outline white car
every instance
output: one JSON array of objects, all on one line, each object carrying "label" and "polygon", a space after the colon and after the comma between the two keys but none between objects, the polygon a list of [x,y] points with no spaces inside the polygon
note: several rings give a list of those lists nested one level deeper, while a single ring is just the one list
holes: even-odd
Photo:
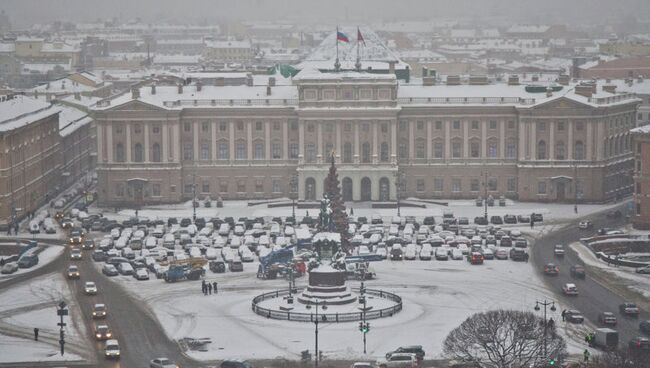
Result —
[{"label": "white car", "polygon": [[564,246],[559,244],[554,246],[554,255],[558,257],[563,257],[565,253]]},{"label": "white car", "polygon": [[438,248],[437,248],[435,252],[435,256],[436,260],[443,260],[445,261],[449,259],[449,257],[448,248],[440,247]]},{"label": "white car", "polygon": [[570,296],[577,296],[578,294],[578,290],[576,285],[572,283],[567,283],[562,287],[563,291],[564,294]]},{"label": "white car", "polygon": [[108,339],[105,344],[104,355],[106,359],[119,359],[120,357],[120,350],[118,342],[116,339]]},{"label": "white car", "polygon": [[404,257],[405,260],[415,260],[417,252],[416,251],[416,245],[414,244],[407,244],[405,248],[403,257]]},{"label": "white car", "polygon": [[179,368],[179,366],[174,363],[174,362],[167,358],[155,358],[150,361],[150,368]]},{"label": "white car", "polygon": [[388,258],[387,257],[387,250],[385,246],[378,246],[375,252],[375,254],[380,256],[384,259]]},{"label": "white car", "polygon": [[141,280],[141,281],[145,280],[149,280],[149,274],[146,268],[140,268],[136,270],[136,271],[133,275],[136,280]]},{"label": "white car", "polygon": [[420,260],[431,260],[433,251],[431,244],[427,243],[425,243],[420,250],[419,256]]},{"label": "white car", "polygon": [[405,353],[396,353],[391,355],[388,359],[384,361],[378,362],[378,365],[382,365],[387,368],[407,368],[417,367],[418,363],[417,358],[415,354]]},{"label": "white car", "polygon": [[85,282],[84,287],[84,293],[88,295],[94,295],[98,293],[97,287],[95,283],[90,281],[91,282]]},{"label": "white car", "polygon": [[451,258],[454,260],[462,260],[464,256],[462,250],[458,248],[453,248],[451,251]]}]

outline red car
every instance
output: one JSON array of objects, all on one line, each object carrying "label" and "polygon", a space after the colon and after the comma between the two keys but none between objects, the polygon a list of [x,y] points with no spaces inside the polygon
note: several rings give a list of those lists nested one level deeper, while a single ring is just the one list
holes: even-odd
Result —
[{"label": "red car", "polygon": [[556,265],[552,263],[548,263],[550,264],[545,265],[544,269],[544,273],[547,275],[552,276],[557,276],[559,273],[559,267]]},{"label": "red car", "polygon": [[484,263],[484,255],[478,252],[472,252],[470,256],[470,263],[474,265],[479,265]]}]

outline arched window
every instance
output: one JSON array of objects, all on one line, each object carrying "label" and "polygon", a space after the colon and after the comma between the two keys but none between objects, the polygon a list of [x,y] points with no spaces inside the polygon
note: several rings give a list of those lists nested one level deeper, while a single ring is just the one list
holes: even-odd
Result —
[{"label": "arched window", "polygon": [[244,141],[238,141],[236,142],[235,151],[235,159],[238,160],[245,160],[247,159],[246,144]]},{"label": "arched window", "polygon": [[352,145],[350,142],[346,142],[344,145],[343,150],[343,162],[346,163],[352,163]]},{"label": "arched window", "polygon": [[380,161],[383,162],[388,162],[389,160],[389,147],[387,142],[382,142],[380,148]]},{"label": "arched window", "polygon": [[495,139],[489,139],[487,143],[487,151],[486,153],[488,158],[497,158],[498,156],[498,141]]},{"label": "arched window", "polygon": [[369,163],[371,162],[370,149],[370,145],[368,142],[364,142],[362,145],[362,162],[365,163]]},{"label": "arched window", "polygon": [[419,159],[425,159],[426,157],[426,141],[423,139],[417,139],[415,148],[416,152],[416,158]]},{"label": "arched window", "polygon": [[121,143],[117,143],[115,149],[115,161],[118,162],[125,162],[125,160],[124,145]]},{"label": "arched window", "polygon": [[254,159],[257,160],[263,160],[265,157],[264,148],[264,143],[257,141],[254,145]]},{"label": "arched window", "polygon": [[537,159],[540,160],[546,160],[547,158],[546,142],[544,140],[540,140],[537,145]]},{"label": "arched window", "polygon": [[136,162],[143,162],[144,160],[143,148],[142,144],[138,143],[136,143],[134,147],[133,156],[133,161]]},{"label": "arched window", "polygon": [[161,151],[160,144],[156,143],[154,143],[152,147],[152,161],[155,162],[161,162]]},{"label": "arched window", "polygon": [[559,141],[556,143],[555,150],[555,159],[558,160],[565,160],[566,158],[566,152],[565,145],[563,141]]},{"label": "arched window", "polygon": [[505,154],[507,158],[511,159],[516,158],[517,154],[517,145],[515,140],[511,139],[506,142],[506,150]]},{"label": "arched window", "polygon": [[579,140],[575,142],[574,151],[575,149],[574,155],[574,159],[577,160],[584,160],[585,158],[585,150],[584,143]]},{"label": "arched window", "polygon": [[476,158],[480,157],[480,143],[478,140],[474,139],[470,141],[470,157],[472,158]]}]

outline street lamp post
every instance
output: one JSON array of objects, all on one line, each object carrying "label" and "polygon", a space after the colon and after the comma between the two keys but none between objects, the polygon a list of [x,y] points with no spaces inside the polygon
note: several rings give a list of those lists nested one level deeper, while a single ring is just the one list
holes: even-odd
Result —
[{"label": "street lamp post", "polygon": [[[315,306],[315,317],[314,321],[315,325],[315,348],[314,367],[317,368],[319,363],[319,349],[318,330],[319,320],[318,309],[320,305],[323,310],[327,310],[327,306],[324,301],[315,300],[312,305]],[[311,310],[312,304],[307,304],[306,308]],[[323,317],[323,321],[326,320],[324,315]]]},{"label": "street lamp post", "polygon": [[292,202],[292,217],[295,223],[295,216],[296,196],[298,195],[297,191],[298,180],[298,176],[294,174],[294,175],[291,176],[290,183],[290,191],[292,192],[291,196]]},{"label": "street lamp post", "polygon": [[361,274],[362,279],[360,288],[360,292],[359,303],[363,304],[362,311],[362,320],[359,324],[359,329],[362,333],[363,341],[363,353],[366,354],[367,352],[367,345],[366,336],[369,331],[370,327],[369,323],[366,321],[367,303],[366,295],[366,291],[364,283],[365,277],[365,268]]},{"label": "street lamp post", "polygon": [[193,209],[193,221],[195,224],[196,220],[196,196],[196,180],[195,182],[196,175],[197,174],[193,173],[193,181],[192,185],[193,191],[192,205]]},{"label": "street lamp post", "polygon": [[484,173],[484,215],[485,221],[488,221],[488,174],[486,170]]},{"label": "street lamp post", "polygon": [[60,346],[60,352],[63,357],[64,354],[64,347],[65,343],[64,334],[64,328],[66,325],[63,320],[63,317],[68,315],[68,309],[66,309],[67,304],[63,301],[62,301],[58,304],[57,315],[60,316],[60,322],[56,325],[60,326],[60,338],[59,342]]},{"label": "street lamp post", "polygon": [[401,192],[404,185],[405,180],[402,175],[401,173],[397,172],[396,176],[396,180],[395,184],[396,190],[397,212],[397,216],[401,218]]},{"label": "street lamp post", "polygon": [[577,180],[578,166],[576,161],[574,164],[574,213],[577,214],[578,212],[578,184]]},{"label": "street lamp post", "polygon": [[538,301],[537,300],[534,309],[539,312],[541,305],[544,309],[544,317],[543,324],[544,328],[543,345],[544,359],[548,359],[547,346],[547,307],[550,306],[550,310],[554,312],[556,309],[554,302],[545,300],[542,302]]}]

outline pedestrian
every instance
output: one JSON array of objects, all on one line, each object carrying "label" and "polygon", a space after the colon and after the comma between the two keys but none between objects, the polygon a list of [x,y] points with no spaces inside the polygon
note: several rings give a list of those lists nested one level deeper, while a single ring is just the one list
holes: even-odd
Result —
[{"label": "pedestrian", "polygon": [[561,314],[562,320],[564,323],[566,320],[566,309],[564,309]]},{"label": "pedestrian", "polygon": [[212,287],[211,283],[207,283],[208,294],[211,295],[212,293]]},{"label": "pedestrian", "polygon": [[527,264],[529,259],[529,255],[528,253],[524,253],[524,259]]},{"label": "pedestrian", "polygon": [[205,296],[207,292],[207,286],[205,280],[202,280],[202,292]]},{"label": "pedestrian", "polygon": [[19,229],[19,225],[20,224],[16,223],[14,229],[15,235],[18,235]]},{"label": "pedestrian", "polygon": [[38,328],[34,328],[34,340],[37,341],[38,341],[39,328],[38,330]]},{"label": "pedestrian", "polygon": [[11,234],[11,227],[13,226],[9,225],[7,229],[7,235],[10,236]]},{"label": "pedestrian", "polygon": [[574,213],[577,214],[578,213],[578,209],[577,205],[574,205]]},{"label": "pedestrian", "polygon": [[616,260],[615,267],[619,267],[620,265],[619,260],[620,262],[620,255],[616,255]]},{"label": "pedestrian", "polygon": [[585,349],[583,353],[584,361],[585,363],[589,361],[590,354],[588,350],[589,349]]},{"label": "pedestrian", "polygon": [[213,282],[213,288],[214,294],[217,294],[218,290],[217,286],[217,282],[215,282],[217,281]]},{"label": "pedestrian", "polygon": [[549,317],[548,326],[549,328],[553,329],[554,327],[554,321],[552,317],[550,319]]},{"label": "pedestrian", "polygon": [[532,217],[531,216],[530,224],[530,228],[533,229],[534,227],[534,222]]}]

